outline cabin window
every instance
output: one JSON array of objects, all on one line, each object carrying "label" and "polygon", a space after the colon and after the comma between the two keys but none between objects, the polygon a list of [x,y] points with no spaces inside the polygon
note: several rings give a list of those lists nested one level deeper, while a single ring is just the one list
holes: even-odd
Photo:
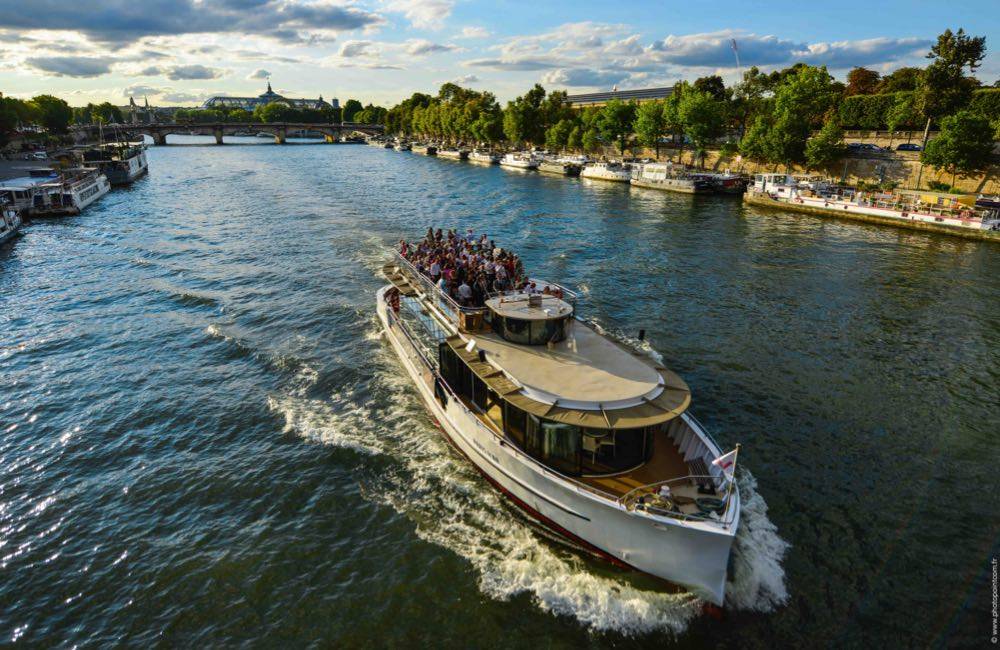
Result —
[{"label": "cabin window", "polygon": [[503,330],[505,339],[513,343],[524,344],[530,344],[530,321],[511,318],[501,318],[504,322]]},{"label": "cabin window", "polygon": [[543,320],[529,320],[506,317],[492,314],[491,325],[495,333],[502,338],[513,343],[529,345],[541,345],[558,342],[565,339],[569,317],[558,318]]},{"label": "cabin window", "polygon": [[526,449],[525,439],[527,424],[527,413],[505,401],[504,406],[504,431],[520,448]]},{"label": "cabin window", "polygon": [[580,457],[579,453],[580,439],[580,429],[576,426],[545,420],[529,415],[526,439],[526,450],[529,454],[556,470],[566,474],[576,475],[580,473]]}]

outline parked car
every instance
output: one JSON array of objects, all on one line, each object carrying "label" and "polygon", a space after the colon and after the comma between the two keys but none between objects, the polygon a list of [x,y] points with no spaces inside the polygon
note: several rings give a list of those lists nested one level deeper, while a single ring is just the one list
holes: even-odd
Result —
[{"label": "parked car", "polygon": [[889,150],[870,143],[848,143],[847,146],[848,151],[852,153],[873,152],[884,152]]},{"label": "parked car", "polygon": [[897,146],[896,151],[914,151],[918,152],[922,150],[922,146],[914,143],[904,143]]}]

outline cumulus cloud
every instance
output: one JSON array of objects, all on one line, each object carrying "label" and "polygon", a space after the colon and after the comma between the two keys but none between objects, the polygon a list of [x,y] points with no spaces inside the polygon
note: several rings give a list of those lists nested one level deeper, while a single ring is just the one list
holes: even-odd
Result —
[{"label": "cumulus cloud", "polygon": [[53,57],[30,57],[24,62],[29,66],[49,75],[56,76],[86,78],[101,76],[110,72],[110,68],[114,61],[112,57],[85,57],[55,56]]},{"label": "cumulus cloud", "polygon": [[610,70],[598,70],[582,68],[562,69],[550,71],[543,76],[542,81],[546,84],[575,87],[608,86],[620,83],[630,75],[626,72]]},{"label": "cumulus cloud", "polygon": [[[106,43],[130,43],[144,37],[217,32],[244,33],[267,36],[286,41],[301,40],[303,31],[316,30],[344,31],[372,27],[383,23],[384,19],[377,14],[352,6],[322,2],[294,3],[283,0],[145,0],[138,2],[131,0],[0,0],[0,15],[4,16],[5,27],[22,30],[56,30],[81,32],[93,40]],[[425,11],[417,8],[416,12],[421,15]],[[414,0],[413,5],[423,4]]]},{"label": "cumulus cloud", "polygon": [[137,76],[157,76],[165,73],[165,69],[158,66],[148,66],[138,71]]},{"label": "cumulus cloud", "polygon": [[374,55],[379,52],[372,41],[362,40],[345,41],[339,52],[339,56],[349,58]]},{"label": "cumulus cloud", "polygon": [[162,100],[169,103],[176,103],[180,104],[189,103],[199,103],[204,101],[207,97],[207,95],[184,92],[170,92],[162,95]]},{"label": "cumulus cloud", "polygon": [[135,84],[124,88],[121,93],[123,97],[140,96],[158,96],[169,91],[165,89],[139,84]]},{"label": "cumulus cloud", "polygon": [[403,14],[414,27],[425,29],[441,29],[444,21],[450,14],[454,5],[454,0],[388,0],[385,4],[387,10]]},{"label": "cumulus cloud", "polygon": [[406,42],[405,50],[408,54],[416,56],[452,51],[459,49],[456,45],[435,43],[431,41],[422,39],[417,39]]},{"label": "cumulus cloud", "polygon": [[224,71],[198,64],[172,66],[166,70],[166,76],[172,80],[197,80],[216,79],[224,76]]},{"label": "cumulus cloud", "polygon": [[559,62],[542,58],[519,57],[503,59],[493,58],[476,59],[465,61],[464,66],[483,68],[501,71],[536,71],[549,69],[559,67]]},{"label": "cumulus cloud", "polygon": [[249,80],[260,80],[269,78],[272,74],[270,72],[262,68],[258,68],[248,75],[247,78]]},{"label": "cumulus cloud", "polygon": [[875,38],[865,40],[810,44],[803,50],[792,52],[795,59],[819,65],[825,65],[831,68],[846,68],[858,66],[864,66],[896,61],[909,56],[924,54],[932,44],[932,40],[916,38]]},{"label": "cumulus cloud", "polygon": [[461,31],[459,38],[478,39],[488,38],[491,34],[487,29],[479,26],[466,26]]},{"label": "cumulus cloud", "polygon": [[451,82],[459,85],[466,84],[471,84],[479,82],[480,80],[478,76],[474,74],[465,74],[467,75],[462,75],[452,80]]}]

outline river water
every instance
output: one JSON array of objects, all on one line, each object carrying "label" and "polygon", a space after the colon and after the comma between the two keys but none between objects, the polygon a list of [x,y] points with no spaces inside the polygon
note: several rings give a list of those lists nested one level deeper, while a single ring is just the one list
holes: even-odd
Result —
[{"label": "river water", "polygon": [[[990,559],[998,550],[1000,247],[938,235],[750,209],[729,197],[692,197],[433,159],[363,146],[179,146],[150,148],[151,174],[128,189],[117,189],[78,217],[31,223],[21,238],[0,249],[0,641],[45,645],[293,645],[485,647],[587,647],[832,645],[972,645],[989,641]],[[692,385],[693,411],[725,447],[742,442],[744,520],[736,545],[725,611],[704,614],[700,602],[552,543],[498,495],[442,440],[379,334],[373,304],[386,244],[420,236],[431,225],[475,229],[520,252],[531,272],[581,290],[585,318],[625,339],[645,328],[650,349]]]}]

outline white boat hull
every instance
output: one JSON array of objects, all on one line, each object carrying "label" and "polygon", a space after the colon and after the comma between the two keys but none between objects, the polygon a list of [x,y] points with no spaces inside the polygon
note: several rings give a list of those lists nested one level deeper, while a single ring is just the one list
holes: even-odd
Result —
[{"label": "white boat hull", "polygon": [[377,311],[389,341],[447,439],[472,462],[489,481],[529,514],[560,535],[619,565],[627,566],[689,588],[702,598],[721,605],[724,599],[727,566],[731,547],[739,522],[739,499],[737,491],[733,493],[735,518],[727,529],[709,524],[655,516],[641,511],[630,511],[616,501],[599,495],[544,468],[496,435],[457,399],[449,395],[445,406],[435,397],[433,372],[397,325],[393,325],[384,294],[390,287],[378,291]]}]

